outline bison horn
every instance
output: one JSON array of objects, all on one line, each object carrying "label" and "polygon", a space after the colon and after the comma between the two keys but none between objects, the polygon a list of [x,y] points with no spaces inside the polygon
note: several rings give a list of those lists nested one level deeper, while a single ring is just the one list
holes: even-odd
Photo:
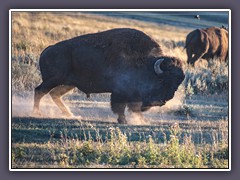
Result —
[{"label": "bison horn", "polygon": [[165,60],[162,58],[160,59],[159,59],[155,62],[154,67],[155,73],[158,74],[158,75],[163,73],[163,71],[160,67],[161,63]]}]

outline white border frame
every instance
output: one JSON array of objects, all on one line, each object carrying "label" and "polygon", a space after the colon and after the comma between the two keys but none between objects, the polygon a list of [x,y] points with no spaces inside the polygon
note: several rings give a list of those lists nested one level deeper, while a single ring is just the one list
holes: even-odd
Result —
[{"label": "white border frame", "polygon": [[[9,12],[9,171],[64,171],[231,171],[231,10],[229,9],[10,9]],[[228,12],[229,14],[229,26],[228,24],[229,30],[229,72],[228,70],[229,78],[229,117],[228,121],[229,129],[228,135],[229,139],[229,168],[227,169],[171,169],[150,169],[152,168],[146,169],[103,169],[68,169],[69,168],[63,169],[12,169],[11,164],[12,166],[11,158],[12,160],[11,153],[11,129],[12,107],[12,94],[11,79],[12,81],[11,70],[12,64],[11,60],[11,56],[12,52],[11,51],[12,47],[11,34],[12,26],[11,28],[12,18],[12,12],[33,12],[31,11],[40,12],[67,12],[65,11],[74,12],[87,12],[85,11],[94,12],[104,11],[107,12],[117,12],[124,11],[128,12],[132,11],[139,12],[149,11],[156,12],[166,12],[170,11],[175,12],[192,12],[196,11],[201,12],[209,11]]]}]

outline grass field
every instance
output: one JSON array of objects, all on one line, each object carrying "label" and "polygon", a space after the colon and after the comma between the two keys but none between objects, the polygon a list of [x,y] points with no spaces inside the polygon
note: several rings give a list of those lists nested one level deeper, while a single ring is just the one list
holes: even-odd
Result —
[{"label": "grass field", "polygon": [[[229,115],[229,85],[228,64],[218,62],[216,58],[208,64],[205,60],[197,62],[196,68],[191,67],[186,64],[187,57],[184,48],[186,35],[197,26],[207,27],[211,24],[219,24],[225,22],[225,18],[214,15],[213,21],[209,18],[200,22],[185,16],[157,16],[159,21],[153,21],[144,15],[135,17],[131,13],[125,18],[121,18],[111,15],[84,13],[12,12],[12,53],[11,70],[12,80],[11,159],[13,169],[22,168],[161,168],[220,168],[225,169],[229,168]],[[68,119],[62,118],[59,110],[48,95],[42,99],[40,109],[43,117],[32,116],[33,100],[33,89],[42,82],[38,65],[39,55],[44,48],[59,41],[87,33],[91,33],[119,27],[135,28],[141,30],[150,35],[160,44],[165,54],[178,57],[183,61],[186,78],[176,93],[174,98],[161,108],[153,108],[149,111],[144,113],[144,119],[126,111],[129,125],[117,125],[116,116],[111,111],[109,103],[110,98],[109,94],[93,94],[90,99],[76,89],[62,98],[75,117]],[[181,21],[185,22],[184,26],[180,26]],[[191,25],[185,26],[189,20]]]}]

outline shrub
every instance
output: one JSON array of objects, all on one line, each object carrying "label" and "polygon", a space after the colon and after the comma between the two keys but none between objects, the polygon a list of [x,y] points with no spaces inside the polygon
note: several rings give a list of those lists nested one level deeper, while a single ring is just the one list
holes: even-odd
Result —
[{"label": "shrub", "polygon": [[209,94],[224,93],[228,92],[229,83],[228,76],[228,65],[225,63],[221,63],[216,59],[211,62],[210,62],[208,67],[201,66],[193,67],[189,66],[185,67],[185,78],[184,83],[183,81],[186,90],[186,94],[188,95],[199,94],[205,94],[205,95]]},{"label": "shrub", "polygon": [[38,66],[36,62],[36,57],[28,54],[28,55],[23,56],[15,57],[12,58],[12,83],[12,90],[13,92],[20,91],[32,91],[41,81],[40,70],[39,72]]}]

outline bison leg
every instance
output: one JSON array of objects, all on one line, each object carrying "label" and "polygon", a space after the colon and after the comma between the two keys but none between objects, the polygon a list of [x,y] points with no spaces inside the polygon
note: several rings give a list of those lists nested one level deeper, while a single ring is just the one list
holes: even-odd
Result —
[{"label": "bison leg", "polygon": [[228,54],[228,52],[222,50],[220,53],[219,58],[220,62],[227,62]]},{"label": "bison leg", "polygon": [[127,103],[128,109],[131,113],[131,114],[135,116],[131,116],[136,120],[139,121],[139,119],[141,123],[141,121],[144,122],[145,122],[145,119],[142,113],[141,106],[142,108],[142,103],[136,102],[132,103]]},{"label": "bison leg", "polygon": [[111,96],[111,108],[113,112],[114,113],[118,115],[118,119],[117,119],[120,124],[125,124],[127,123],[126,118],[124,112],[126,107],[126,103],[122,102],[122,98],[121,100],[117,95],[113,94]]},{"label": "bison leg", "polygon": [[34,103],[33,114],[40,115],[39,106],[41,98],[42,98],[46,93],[40,91],[41,87],[41,85],[39,85],[39,86],[35,88],[34,95]]},{"label": "bison leg", "polygon": [[68,117],[72,115],[65,106],[62,102],[61,100],[61,96],[62,96],[74,88],[74,86],[59,86],[55,87],[51,92],[50,90],[50,94],[52,98],[55,103],[59,108],[62,112],[64,116],[68,116]]},{"label": "bison leg", "polygon": [[54,78],[53,78],[43,82],[39,86],[35,88],[34,95],[34,104],[33,113],[39,115],[40,115],[39,106],[41,98],[45,95],[52,89],[58,85],[58,81]]}]

